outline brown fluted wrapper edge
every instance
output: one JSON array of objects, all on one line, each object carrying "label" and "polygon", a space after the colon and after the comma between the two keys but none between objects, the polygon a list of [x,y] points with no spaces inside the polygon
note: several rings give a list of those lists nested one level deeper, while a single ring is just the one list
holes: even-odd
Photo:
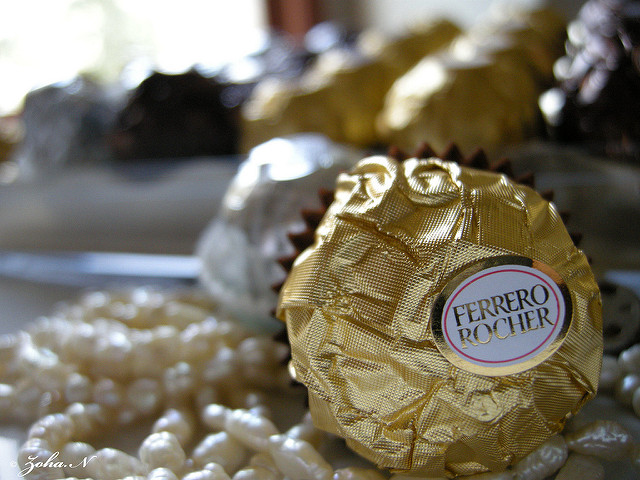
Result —
[{"label": "brown fluted wrapper edge", "polygon": [[[502,174],[477,170],[439,159],[411,159],[401,162],[384,155],[363,159],[351,172],[338,177],[335,199],[317,229],[314,242],[297,259],[281,291],[277,316],[286,322],[292,355],[291,366],[297,380],[307,385],[314,424],[343,437],[353,450],[385,469],[426,476],[450,476],[504,470],[562,429],[567,419],[596,393],[602,358],[601,305],[599,291],[585,255],[575,247],[554,205],[526,186],[515,183]],[[528,259],[543,266],[561,284],[567,303],[565,329],[544,354],[509,367],[507,372],[450,361],[455,358],[438,343],[434,321],[438,300],[470,267],[504,258]],[[471,336],[470,328],[461,347],[483,346],[491,340],[491,349],[499,349],[509,335],[506,320],[500,319]],[[534,329],[531,316],[523,323],[511,322],[512,335]],[[520,306],[542,299],[541,288],[536,297],[521,297]],[[477,314],[473,306],[456,310],[460,316]],[[492,312],[485,304],[483,316]],[[539,314],[539,328],[546,327]]]}]

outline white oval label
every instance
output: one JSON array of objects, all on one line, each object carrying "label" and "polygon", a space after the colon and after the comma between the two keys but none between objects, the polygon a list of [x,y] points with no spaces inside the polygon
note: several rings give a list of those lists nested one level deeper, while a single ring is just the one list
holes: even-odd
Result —
[{"label": "white oval label", "polygon": [[490,376],[511,374],[526,370],[540,363],[558,349],[566,334],[571,319],[571,299],[563,281],[550,267],[523,257],[505,256],[482,261],[471,265],[449,282],[436,301],[431,326],[436,344],[443,355],[455,365],[463,369]]}]

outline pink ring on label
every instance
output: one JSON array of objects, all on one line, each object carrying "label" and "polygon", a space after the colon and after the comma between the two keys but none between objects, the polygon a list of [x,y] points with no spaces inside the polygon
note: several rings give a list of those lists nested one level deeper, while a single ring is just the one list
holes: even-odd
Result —
[{"label": "pink ring on label", "polygon": [[431,326],[436,344],[443,355],[455,365],[467,370],[488,375],[504,375],[526,370],[538,364],[556,351],[566,334],[571,316],[571,300],[563,281],[550,267],[523,257],[504,256],[472,264],[450,281],[436,301]]}]

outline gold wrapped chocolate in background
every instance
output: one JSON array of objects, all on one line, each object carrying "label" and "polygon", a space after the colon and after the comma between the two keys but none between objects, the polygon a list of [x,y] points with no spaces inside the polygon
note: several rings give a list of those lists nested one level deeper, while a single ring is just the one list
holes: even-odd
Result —
[{"label": "gold wrapped chocolate in background", "polygon": [[[390,157],[377,156],[364,159],[349,173],[338,177],[335,199],[316,230],[315,243],[298,257],[281,292],[277,316],[286,322],[292,355],[291,367],[297,379],[308,387],[310,408],[316,426],[344,437],[353,450],[384,468],[424,476],[450,476],[504,470],[562,429],[566,420],[596,393],[602,357],[601,307],[599,291],[585,255],[575,247],[555,207],[529,187],[512,182],[505,175],[474,169],[436,158],[398,161]],[[548,266],[563,280],[570,294],[570,326],[563,341],[546,357],[526,364],[523,371],[507,374],[480,374],[452,365],[438,349],[430,324],[437,296],[462,271],[477,262],[507,255],[525,257]]]},{"label": "gold wrapped chocolate in background", "polygon": [[426,141],[439,150],[453,140],[462,148],[469,149],[482,145],[485,150],[494,152],[505,146],[538,136],[544,131],[537,102],[539,95],[552,84],[554,61],[563,54],[566,21],[551,7],[501,6],[471,28],[465,29],[448,19],[435,17],[417,22],[401,35],[391,37],[375,30],[364,30],[353,47],[327,50],[321,54],[301,77],[287,80],[268,77],[259,82],[241,109],[242,151],[246,151],[271,138],[302,132],[321,132],[334,141],[366,148],[379,145],[394,145],[408,149],[420,141]]},{"label": "gold wrapped chocolate in background", "polygon": [[330,50],[320,55],[315,64],[300,79],[288,80],[266,79],[260,82],[242,109],[242,150],[246,151],[271,138],[302,132],[317,132],[325,134],[334,141],[365,147],[375,144],[379,141],[376,131],[376,117],[383,106],[385,95],[395,79],[406,72],[422,58],[447,46],[462,31],[456,24],[446,19],[434,19],[416,24],[406,35],[395,39],[389,39],[371,32],[364,32],[360,37],[356,51],[340,50]]},{"label": "gold wrapped chocolate in background", "polygon": [[444,149],[452,139],[461,149],[470,150],[482,145],[486,151],[494,152],[507,145],[514,144],[539,135],[542,123],[537,103],[539,95],[553,82],[553,63],[561,54],[564,40],[565,22],[552,8],[526,9],[501,7],[492,16],[457,37],[450,46],[424,58],[403,75],[397,78],[386,94],[383,107],[376,120],[377,130],[383,143],[409,148],[424,140],[437,149]]}]

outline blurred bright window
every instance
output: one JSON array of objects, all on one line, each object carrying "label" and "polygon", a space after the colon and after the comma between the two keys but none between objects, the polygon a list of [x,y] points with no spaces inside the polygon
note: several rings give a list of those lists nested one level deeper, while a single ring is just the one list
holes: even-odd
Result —
[{"label": "blurred bright window", "polygon": [[253,50],[260,41],[266,21],[263,0],[181,0],[177,2],[157,0],[22,0],[18,1],[0,0],[1,11],[0,24],[0,116],[18,109],[26,92],[37,87],[74,78],[79,72],[93,75],[104,81],[124,80],[126,86],[134,85],[141,80],[153,69],[169,72],[181,72],[196,64],[212,69]]}]

